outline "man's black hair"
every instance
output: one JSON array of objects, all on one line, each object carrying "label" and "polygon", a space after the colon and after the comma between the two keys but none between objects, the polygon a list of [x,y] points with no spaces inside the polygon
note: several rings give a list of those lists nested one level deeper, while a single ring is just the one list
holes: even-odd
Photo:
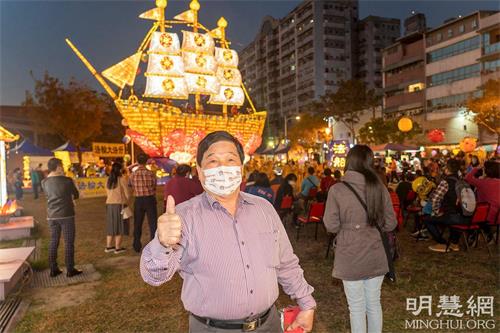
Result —
[{"label": "man's black hair", "polygon": [[187,174],[191,171],[191,167],[189,165],[185,164],[179,164],[176,169],[176,173],[177,175],[182,177],[186,177]]},{"label": "man's black hair", "polygon": [[213,144],[220,141],[225,141],[233,143],[236,147],[241,163],[243,163],[245,158],[243,148],[241,143],[233,136],[229,133],[225,131],[216,131],[210,133],[206,136],[201,141],[198,146],[196,160],[198,165],[201,166],[202,159],[204,154],[209,148]]},{"label": "man's black hair", "polygon": [[460,163],[458,160],[454,159],[449,159],[446,164],[446,166],[448,170],[451,174],[457,174],[460,169]]},{"label": "man's black hair", "polygon": [[332,173],[331,169],[327,168],[324,170],[324,175],[327,176],[331,176],[332,174]]},{"label": "man's black hair", "polygon": [[148,156],[146,154],[142,153],[140,153],[137,158],[137,160],[140,165],[144,165],[146,164],[148,160]]},{"label": "man's black hair", "polygon": [[53,172],[56,171],[57,167],[59,166],[63,167],[61,166],[63,165],[61,160],[57,158],[50,158],[48,162],[48,170],[49,172]]},{"label": "man's black hair", "polygon": [[314,175],[315,171],[314,167],[310,166],[307,170],[310,175]]}]

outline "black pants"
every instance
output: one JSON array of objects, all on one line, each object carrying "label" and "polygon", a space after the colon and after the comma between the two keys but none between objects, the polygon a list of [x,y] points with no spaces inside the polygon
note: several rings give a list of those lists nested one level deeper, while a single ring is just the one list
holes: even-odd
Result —
[{"label": "black pants", "polygon": [[73,216],[68,218],[53,220],[48,220],[50,235],[49,251],[48,256],[49,264],[51,271],[55,271],[58,269],[57,258],[57,252],[62,231],[64,240],[65,250],[65,262],[67,271],[72,271],[74,268],[74,251],[75,229],[75,220]]},{"label": "black pants", "polygon": [[34,199],[38,199],[39,197],[40,183],[33,183],[32,186],[33,187]]},{"label": "black pants", "polygon": [[134,249],[138,252],[142,249],[141,238],[143,221],[146,214],[147,216],[150,232],[150,239],[154,238],[157,227],[157,202],[155,196],[144,196],[142,197],[136,197],[134,207],[134,238],[133,245]]},{"label": "black pants", "polygon": [[[443,227],[453,225],[466,224],[470,223],[470,218],[464,217],[459,214],[451,214],[447,215],[433,217],[430,217],[425,220],[425,223],[428,231],[437,243],[446,244],[446,240],[442,236],[443,232],[439,229],[439,225]],[[460,233],[450,228],[450,242],[456,245],[459,241]]]}]

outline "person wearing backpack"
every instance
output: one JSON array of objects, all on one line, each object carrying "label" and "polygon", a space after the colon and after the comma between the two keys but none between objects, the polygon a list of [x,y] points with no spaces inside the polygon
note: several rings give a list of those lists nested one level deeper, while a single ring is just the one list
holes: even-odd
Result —
[{"label": "person wearing backpack", "polygon": [[[432,205],[432,214],[425,222],[428,231],[437,244],[429,246],[429,249],[436,252],[459,251],[459,241],[460,233],[450,228],[450,245],[447,251],[447,241],[443,238],[443,234],[440,228],[451,225],[464,224],[468,224],[475,208],[475,200],[472,190],[468,187],[464,181],[459,179],[458,173],[460,169],[460,162],[455,159],[449,159],[444,170],[445,177],[439,184],[433,194],[431,199]],[[470,196],[472,191],[472,199]]]},{"label": "person wearing backpack", "polygon": [[301,191],[300,193],[303,198],[306,199],[308,198],[310,190],[314,188],[318,188],[320,184],[320,180],[318,178],[315,174],[315,168],[311,166],[307,168],[308,175],[302,182],[301,187]]},{"label": "person wearing backpack", "polygon": [[382,332],[383,322],[383,315],[380,301],[381,289],[385,274],[393,272],[381,235],[395,229],[397,223],[390,195],[387,189],[383,184],[373,166],[373,151],[366,145],[356,145],[349,152],[347,156],[346,171],[342,180],[331,187],[329,191],[323,220],[326,228],[330,232],[336,234],[334,264],[332,276],[342,280],[350,312],[351,333],[363,333],[367,332],[378,333]]}]

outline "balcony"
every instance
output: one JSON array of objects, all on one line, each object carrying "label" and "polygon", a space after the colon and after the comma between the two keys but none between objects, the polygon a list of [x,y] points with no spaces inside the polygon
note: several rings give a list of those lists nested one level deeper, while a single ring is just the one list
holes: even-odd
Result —
[{"label": "balcony", "polygon": [[389,76],[386,72],[385,75],[385,88],[390,88],[406,82],[412,82],[418,80],[425,83],[425,69],[423,65],[421,67],[409,69]]},{"label": "balcony", "polygon": [[388,97],[384,97],[384,106],[386,109],[399,107],[405,105],[413,104],[417,105],[418,104],[423,105],[425,100],[424,91],[417,91],[419,92],[407,93],[401,94]]},{"label": "balcony", "polygon": [[491,44],[487,46],[484,47],[484,55],[486,55],[494,53],[500,52],[500,42],[496,42],[498,43]]}]

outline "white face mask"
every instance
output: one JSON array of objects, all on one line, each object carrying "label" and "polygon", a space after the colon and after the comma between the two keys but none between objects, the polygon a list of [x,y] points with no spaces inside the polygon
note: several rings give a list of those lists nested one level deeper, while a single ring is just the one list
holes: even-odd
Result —
[{"label": "white face mask", "polygon": [[240,166],[221,166],[213,168],[204,170],[203,169],[203,173],[205,177],[204,183],[205,189],[217,195],[223,196],[227,196],[234,192],[240,185],[242,181],[241,168]]}]

